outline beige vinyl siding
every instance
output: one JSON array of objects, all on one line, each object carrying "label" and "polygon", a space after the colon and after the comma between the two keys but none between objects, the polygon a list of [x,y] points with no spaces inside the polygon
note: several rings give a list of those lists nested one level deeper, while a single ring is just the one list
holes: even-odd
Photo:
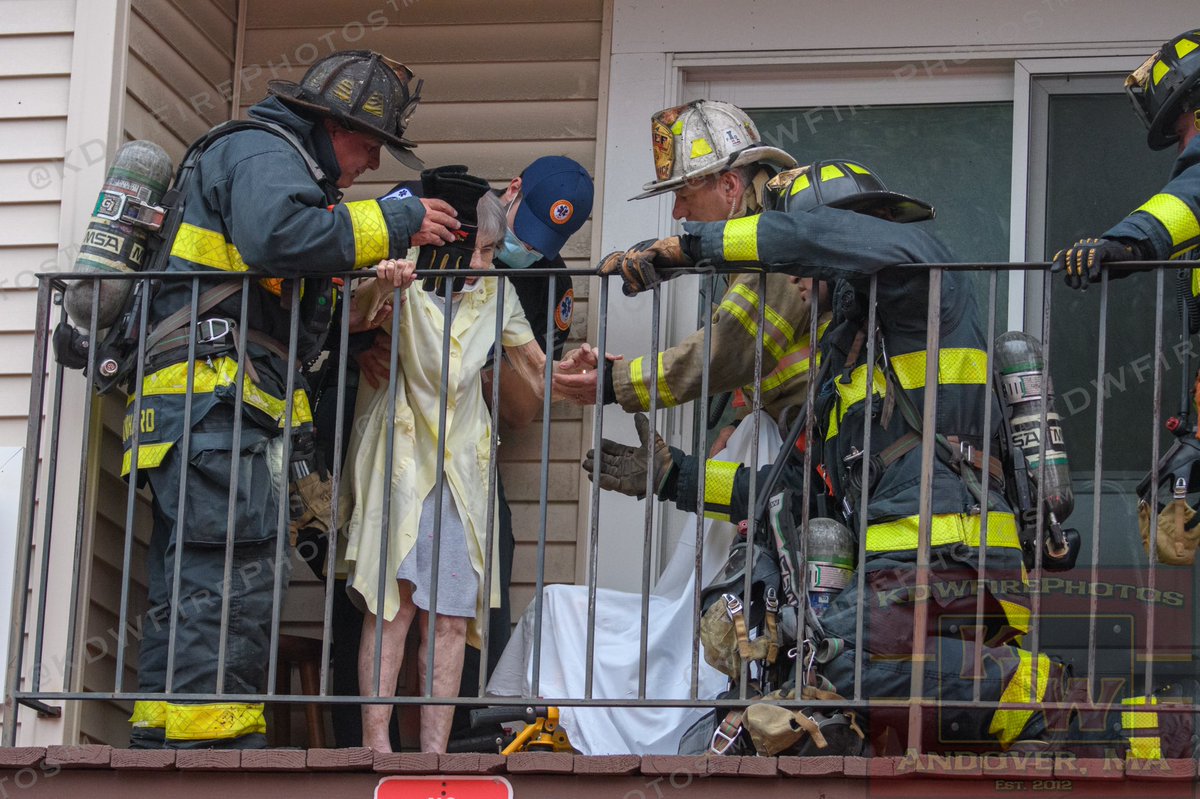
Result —
[{"label": "beige vinyl siding", "polygon": [[[162,145],[176,166],[191,140],[230,116],[229,90],[233,73],[237,3],[214,0],[132,0],[129,27],[125,101],[122,128],[123,140],[148,139]],[[116,631],[118,627],[128,485],[120,476],[122,445],[120,434],[124,413],[124,397],[111,396],[102,401],[89,598],[85,628],[83,690],[112,691],[115,679]],[[137,630],[146,607],[145,554],[153,523],[148,494],[143,490],[136,500],[131,568],[125,578],[129,580],[129,625]],[[123,745],[128,741],[130,703],[82,702],[79,742]],[[132,633],[128,637],[123,676],[125,690],[136,690],[138,636]],[[0,357],[0,382],[4,375]]]},{"label": "beige vinyl siding", "polygon": [[80,153],[65,153],[66,123],[71,72],[75,0],[12,0],[4,4],[0,38],[0,187],[0,285],[0,446],[25,446],[36,296],[35,272],[54,270],[57,257],[64,171],[79,161]]},{"label": "beige vinyl siding", "polygon": [[[552,154],[570,156],[594,173],[603,3],[599,0],[505,0],[345,0],[336,4],[315,0],[250,0],[247,8],[241,112],[264,96],[268,79],[299,80],[310,60],[337,49],[370,48],[406,63],[423,82],[422,102],[407,132],[427,166],[461,163],[499,187],[537,157]],[[583,424],[580,410],[556,406],[552,413],[546,581],[576,583],[576,553],[579,492],[578,469]],[[532,599],[536,577],[536,545],[539,533],[541,420],[522,432],[501,431],[502,476],[512,510],[517,543],[511,598],[515,616]],[[399,181],[417,176],[385,154],[380,169],[346,192],[349,200],[378,196]],[[320,617],[322,585],[295,575],[288,603],[296,617]],[[569,267],[581,268],[589,264],[591,225],[589,221],[562,252]],[[576,304],[572,338],[582,339],[587,323],[587,280],[575,279]]]}]

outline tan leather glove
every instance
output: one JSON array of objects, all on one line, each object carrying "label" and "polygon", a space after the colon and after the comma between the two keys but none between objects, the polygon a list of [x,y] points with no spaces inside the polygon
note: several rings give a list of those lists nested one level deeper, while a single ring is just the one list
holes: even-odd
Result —
[{"label": "tan leather glove", "polygon": [[628,296],[633,296],[673,276],[674,270],[692,266],[694,261],[683,251],[679,235],[665,238],[640,242],[627,250],[610,253],[600,263],[596,273],[602,276],[619,274],[622,279],[622,291]]},{"label": "tan leather glove", "polygon": [[[649,421],[644,413],[636,413],[634,419],[641,445],[637,446],[623,444],[602,438],[599,461],[600,467],[599,485],[601,489],[616,491],[633,497],[642,498],[645,494],[648,462],[653,463],[655,493],[659,492],[671,473],[674,463],[669,448],[661,436],[655,434],[653,444],[649,440],[650,436]],[[591,481],[596,460],[595,450],[589,450],[585,456],[582,466]]]}]

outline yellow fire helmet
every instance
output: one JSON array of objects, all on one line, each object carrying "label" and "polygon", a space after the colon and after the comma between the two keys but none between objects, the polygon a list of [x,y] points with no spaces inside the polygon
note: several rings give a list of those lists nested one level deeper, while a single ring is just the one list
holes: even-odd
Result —
[{"label": "yellow fire helmet", "polygon": [[766,163],[784,170],[796,167],[796,160],[783,150],[763,144],[757,128],[746,112],[731,104],[718,101],[698,100],[684,105],[665,109],[654,114],[651,120],[653,152],[657,179],[642,186],[644,192],[630,199],[643,199],[678,189],[689,181],[752,163]]},{"label": "yellow fire helmet", "polygon": [[1180,114],[1200,104],[1200,30],[1193,30],[1182,34],[1167,42],[1125,79],[1125,88],[1133,103],[1137,114],[1148,127],[1148,146],[1157,151],[1175,144],[1179,140],[1173,128]]}]

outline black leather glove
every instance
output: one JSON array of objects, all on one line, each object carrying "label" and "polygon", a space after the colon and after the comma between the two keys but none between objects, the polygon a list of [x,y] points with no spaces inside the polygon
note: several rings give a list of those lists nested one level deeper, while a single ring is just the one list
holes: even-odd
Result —
[{"label": "black leather glove", "polygon": [[1065,280],[1067,286],[1077,289],[1087,289],[1088,283],[1099,282],[1102,266],[1107,262],[1114,262],[1136,260],[1139,256],[1132,247],[1115,240],[1100,238],[1086,238],[1080,240],[1070,247],[1060,251],[1055,255],[1051,268],[1052,272],[1066,271]]},{"label": "black leather glove", "polygon": [[[600,472],[599,485],[601,489],[616,491],[633,497],[642,498],[645,494],[648,461],[652,462],[654,471],[653,487],[657,495],[671,476],[675,468],[674,460],[667,445],[660,435],[655,434],[653,444],[649,441],[650,427],[647,415],[638,412],[633,419],[641,442],[640,446],[628,445],[602,438],[600,456]],[[595,459],[595,450],[588,450],[581,465],[591,481]]]},{"label": "black leather glove", "polygon": [[694,258],[684,249],[680,236],[673,236],[662,239],[642,241],[625,251],[616,251],[604,257],[596,272],[602,276],[618,274],[622,277],[622,290],[625,295],[633,296],[674,276],[676,270],[694,265]]}]

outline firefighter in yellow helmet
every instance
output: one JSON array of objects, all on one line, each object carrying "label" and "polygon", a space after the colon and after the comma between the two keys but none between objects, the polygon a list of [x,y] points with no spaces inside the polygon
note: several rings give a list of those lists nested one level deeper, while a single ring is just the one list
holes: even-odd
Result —
[{"label": "firefighter in yellow helmet", "polygon": [[[1166,43],[1126,79],[1125,85],[1136,112],[1148,127],[1148,146],[1157,151],[1176,144],[1179,154],[1166,187],[1101,236],[1086,238],[1056,254],[1052,269],[1065,272],[1066,285],[1079,289],[1099,280],[1104,263],[1134,260],[1196,260],[1200,251],[1200,65],[1200,28],[1177,36]],[[1200,295],[1200,280],[1193,271],[1192,296]],[[1129,271],[1116,271],[1109,277],[1123,277]],[[1191,319],[1194,333],[1200,319]]]}]

